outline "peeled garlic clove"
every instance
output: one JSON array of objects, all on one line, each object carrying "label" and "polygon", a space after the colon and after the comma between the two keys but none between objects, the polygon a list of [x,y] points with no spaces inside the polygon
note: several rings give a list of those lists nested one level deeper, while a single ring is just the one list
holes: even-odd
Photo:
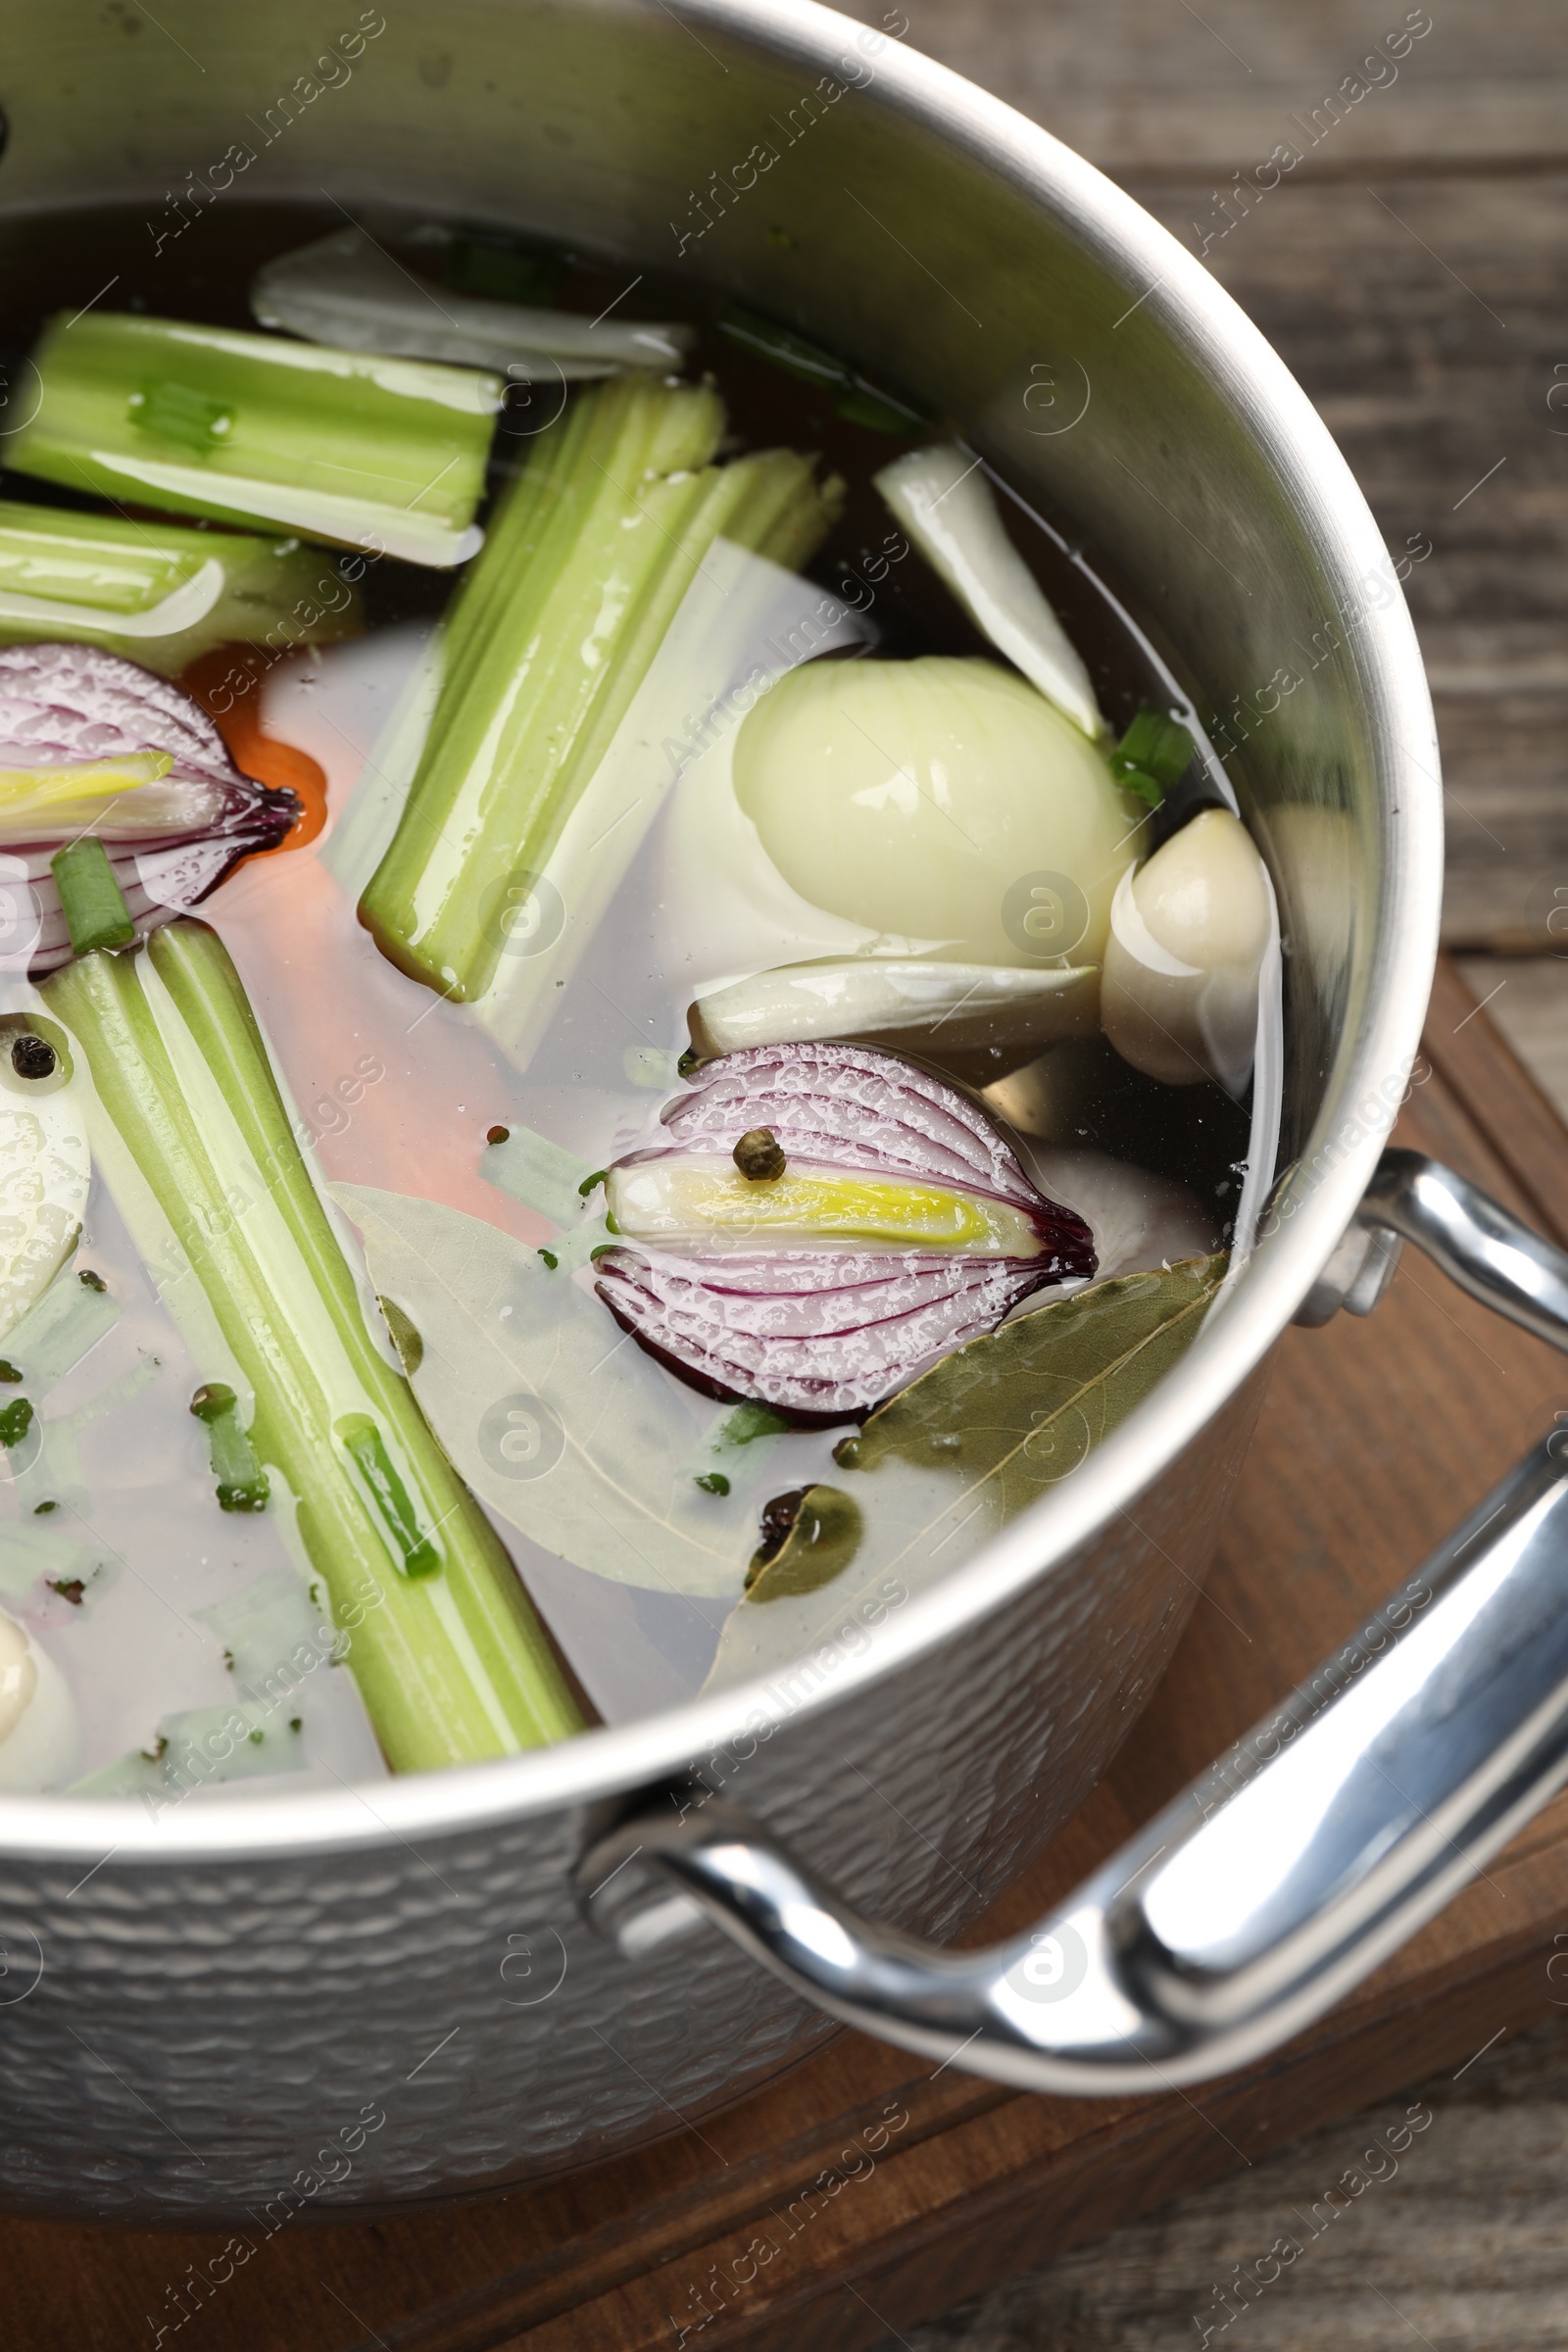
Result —
[{"label": "peeled garlic clove", "polygon": [[0,1612],[0,1793],[39,1792],[60,1787],[71,1776],[80,1739],[75,1707],[59,1668],[26,1630],[11,1617]]},{"label": "peeled garlic clove", "polygon": [[972,1046],[1027,1044],[1036,1052],[1095,1027],[1097,970],[1092,966],[1039,968],[867,957],[791,965],[762,973],[697,999],[692,1017],[693,1042],[701,1053],[725,1054],[751,1046],[883,1034],[920,1042],[936,1053]]},{"label": "peeled garlic clove", "polygon": [[1178,1086],[1215,1078],[1232,1093],[1241,1093],[1250,1072],[1256,1033],[1258,973],[1271,929],[1270,889],[1259,855],[1241,821],[1226,809],[1202,810],[1135,872],[1124,875],[1114,898],[1103,962],[1101,1004],[1103,1030],[1122,1059],[1153,1078]]}]

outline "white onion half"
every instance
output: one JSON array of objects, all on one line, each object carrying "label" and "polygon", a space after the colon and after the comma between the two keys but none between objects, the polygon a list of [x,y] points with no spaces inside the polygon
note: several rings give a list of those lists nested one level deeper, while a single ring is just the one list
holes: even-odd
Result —
[{"label": "white onion half", "polygon": [[1020,678],[988,661],[923,657],[906,662],[811,662],[780,680],[743,722],[734,749],[735,793],[774,864],[800,898],[872,933],[938,940],[954,960],[1030,967],[1100,962],[1116,884],[1135,858],[1146,811],[1116,785],[1106,760],[1076,726]]}]

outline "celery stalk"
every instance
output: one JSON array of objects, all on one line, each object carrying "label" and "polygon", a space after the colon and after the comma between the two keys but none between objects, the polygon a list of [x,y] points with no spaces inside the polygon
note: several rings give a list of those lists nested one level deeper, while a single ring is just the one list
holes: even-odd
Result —
[{"label": "celery stalk", "polygon": [[292,1497],[298,1541],[326,1589],[373,1727],[394,1771],[490,1759],[580,1730],[581,1716],[503,1546],[426,1426],[406,1381],[372,1343],[353,1272],[305,1164],[243,985],[219,938],[188,918],[170,925],[134,954],[86,956],[65,966],[44,984],[48,1004],[78,1040],[97,1095],[99,1162],[133,1222],[150,1193],[175,1246],[171,1304],[193,1276],[238,1377],[255,1401],[248,1435],[279,1509]]},{"label": "celery stalk", "polygon": [[448,624],[445,675],[429,737],[397,834],[361,900],[361,915],[391,961],[451,999],[480,1000],[495,977],[517,904],[546,870],[561,897],[551,859],[714,543],[721,537],[773,563],[798,565],[819,545],[838,510],[839,485],[814,483],[811,460],[782,449],[710,465],[724,427],[724,408],[712,391],[634,376],[583,392],[497,506],[485,551],[463,588]]},{"label": "celery stalk", "polygon": [[358,545],[441,568],[465,561],[480,543],[473,522],[504,385],[494,373],[355,353],[218,327],[97,312],[50,322],[34,356],[43,388],[38,414],[10,443],[7,464],[19,470],[123,502],[239,521],[265,520],[325,542]]},{"label": "celery stalk", "polygon": [[174,676],[218,644],[269,642],[279,650],[354,637],[363,626],[360,593],[342,578],[332,559],[292,537],[279,539],[51,509],[0,500],[0,644],[63,640],[100,645],[166,676]]}]

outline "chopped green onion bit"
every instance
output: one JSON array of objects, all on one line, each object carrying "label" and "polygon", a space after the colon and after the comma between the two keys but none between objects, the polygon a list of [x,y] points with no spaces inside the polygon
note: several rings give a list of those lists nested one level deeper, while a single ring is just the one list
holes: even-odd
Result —
[{"label": "chopped green onion bit", "polygon": [[60,851],[51,861],[73,949],[77,956],[126,947],[136,938],[136,930],[112,870],[103,843],[95,836],[84,836]]},{"label": "chopped green onion bit", "polygon": [[270,1486],[240,1418],[235,1392],[224,1384],[210,1382],[197,1390],[191,1400],[190,1412],[207,1427],[212,1469],[217,1483],[217,1499],[224,1511],[257,1512],[267,1507]]},{"label": "chopped green onion bit", "polygon": [[166,379],[151,382],[130,396],[127,406],[131,423],[159,439],[205,452],[215,446],[232,429],[233,417],[221,401],[212,399],[182,383]]},{"label": "chopped green onion bit", "polygon": [[405,1574],[412,1577],[436,1575],[443,1565],[443,1555],[432,1535],[420,1525],[419,1516],[391,1458],[379,1429],[368,1415],[355,1414],[338,1420],[334,1433],[358,1470],[398,1551]]},{"label": "chopped green onion bit", "polygon": [[1154,808],[1159,808],[1169,790],[1181,781],[1197,750],[1192,735],[1181,723],[1148,705],[1140,710],[1110,756],[1110,766],[1120,784]]}]

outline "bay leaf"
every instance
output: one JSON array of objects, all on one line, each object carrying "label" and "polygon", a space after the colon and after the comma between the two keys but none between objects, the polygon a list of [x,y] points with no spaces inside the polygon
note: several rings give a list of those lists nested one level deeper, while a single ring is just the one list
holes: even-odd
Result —
[{"label": "bay leaf", "polygon": [[1047,1486],[1069,1474],[1142,1398],[1191,1343],[1228,1263],[1223,1253],[1098,1283],[1012,1321],[954,1351],[870,1415],[862,1430],[839,1443],[834,1455],[841,1467],[873,1473],[890,1461],[931,1462],[962,1472],[968,1489],[996,1485],[995,1506],[1004,1520],[1012,1518]]},{"label": "bay leaf", "polygon": [[[562,1265],[552,1272],[532,1250],[482,1220],[433,1201],[345,1183],[329,1190],[363,1236],[373,1287],[416,1332],[421,1348],[410,1376],[421,1409],[464,1479],[486,1503],[540,1545],[589,1571],[624,1584],[709,1596],[739,1595],[757,1537],[756,1505],[743,1493],[727,1496],[698,1489],[690,1467],[704,1417],[713,1410],[677,1388]],[[806,1475],[814,1476],[826,1453],[818,1441]]]},{"label": "bay leaf", "polygon": [[1220,1253],[1094,1285],[1008,1323],[954,1351],[869,1416],[862,1430],[841,1441],[834,1450],[845,1494],[859,1507],[862,1534],[844,1571],[814,1590],[781,1594],[762,1608],[748,1594],[726,1619],[705,1690],[723,1689],[784,1668],[811,1653],[823,1670],[862,1649],[890,1610],[933,1584],[1056,1483],[1070,1475],[1174,1365],[1197,1334],[1226,1269]]}]

